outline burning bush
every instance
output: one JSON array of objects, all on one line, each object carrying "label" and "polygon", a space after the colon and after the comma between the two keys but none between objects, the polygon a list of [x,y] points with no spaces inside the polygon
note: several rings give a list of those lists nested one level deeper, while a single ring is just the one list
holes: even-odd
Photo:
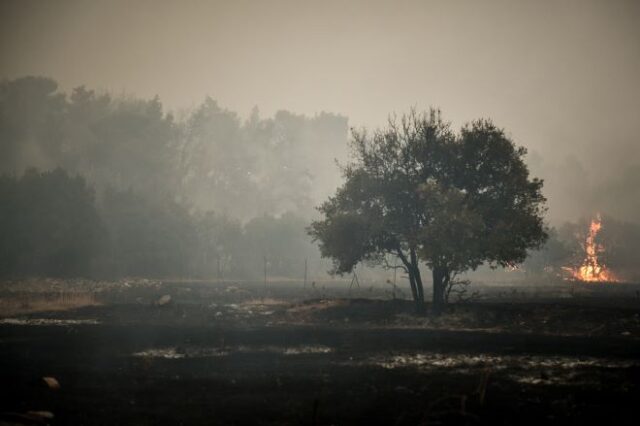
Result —
[{"label": "burning bush", "polygon": [[636,281],[640,280],[640,268],[638,263],[640,250],[640,225],[632,223],[619,221],[610,216],[596,214],[590,219],[585,218],[575,223],[567,222],[558,231],[552,230],[549,240],[543,249],[533,253],[527,261],[526,265],[527,271],[542,273],[543,271],[566,280],[575,280],[585,282],[605,282]]}]

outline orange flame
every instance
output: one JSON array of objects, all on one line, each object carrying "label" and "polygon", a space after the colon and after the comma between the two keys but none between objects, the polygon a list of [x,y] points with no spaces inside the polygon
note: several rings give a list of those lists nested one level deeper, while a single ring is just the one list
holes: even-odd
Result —
[{"label": "orange flame", "polygon": [[604,246],[596,242],[596,237],[602,227],[602,221],[599,212],[594,219],[592,219],[584,246],[586,256],[582,265],[578,268],[565,268],[572,274],[572,278],[587,282],[614,282],[618,281],[615,275],[603,264],[599,260],[599,255],[605,251]]}]

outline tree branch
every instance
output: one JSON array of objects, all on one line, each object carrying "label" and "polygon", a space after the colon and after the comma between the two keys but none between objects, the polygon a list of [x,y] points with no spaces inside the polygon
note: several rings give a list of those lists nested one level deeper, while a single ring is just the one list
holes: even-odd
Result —
[{"label": "tree branch", "polygon": [[[402,270],[407,273],[408,273],[408,270],[406,266],[404,265],[391,265],[386,257],[384,257],[383,264],[384,262],[383,267],[386,269],[398,269]],[[393,254],[395,253],[390,253]]]}]

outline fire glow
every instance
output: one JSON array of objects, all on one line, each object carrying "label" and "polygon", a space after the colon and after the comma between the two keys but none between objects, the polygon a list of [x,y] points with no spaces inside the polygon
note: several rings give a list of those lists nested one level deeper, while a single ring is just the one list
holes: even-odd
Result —
[{"label": "fire glow", "polygon": [[589,231],[584,244],[585,258],[582,264],[579,268],[564,268],[572,274],[571,278],[586,282],[615,282],[619,280],[614,275],[599,259],[599,255],[605,251],[604,246],[596,242],[596,238],[602,227],[602,220],[600,214],[597,214],[595,218],[591,220]]}]

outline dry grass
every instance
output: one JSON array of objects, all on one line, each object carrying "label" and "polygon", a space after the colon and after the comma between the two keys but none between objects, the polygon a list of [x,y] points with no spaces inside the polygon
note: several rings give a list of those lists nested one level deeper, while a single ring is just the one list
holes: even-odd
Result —
[{"label": "dry grass", "polygon": [[247,306],[282,306],[291,304],[287,300],[277,299],[267,297],[263,299],[250,299],[242,302],[240,305]]},{"label": "dry grass", "polygon": [[57,311],[62,311],[87,306],[93,306],[101,304],[97,300],[94,293],[84,292],[67,292],[45,293],[33,293],[20,293],[6,294],[0,297],[0,317],[8,317],[38,312]]}]

